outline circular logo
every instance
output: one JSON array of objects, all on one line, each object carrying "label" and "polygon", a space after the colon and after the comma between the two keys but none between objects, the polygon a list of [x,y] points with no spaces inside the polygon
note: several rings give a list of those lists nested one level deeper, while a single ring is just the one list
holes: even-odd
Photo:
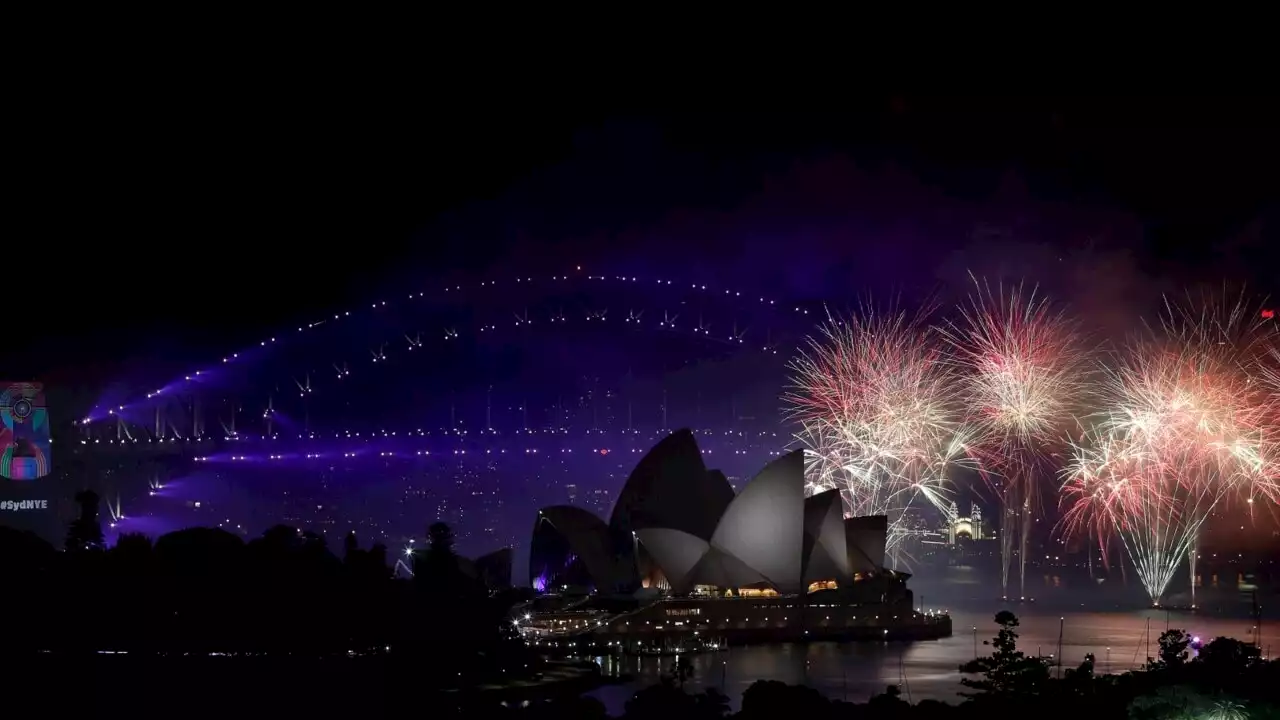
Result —
[{"label": "circular logo", "polygon": [[32,413],[32,406],[30,400],[25,398],[21,398],[12,403],[11,411],[14,417],[18,419],[26,419]]}]

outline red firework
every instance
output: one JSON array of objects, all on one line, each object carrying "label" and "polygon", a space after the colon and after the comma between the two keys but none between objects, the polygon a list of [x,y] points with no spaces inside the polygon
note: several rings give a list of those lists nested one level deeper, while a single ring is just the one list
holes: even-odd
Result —
[{"label": "red firework", "polygon": [[1208,516],[1219,504],[1237,499],[1247,501],[1251,510],[1263,505],[1273,509],[1280,498],[1277,476],[1280,440],[1277,434],[1274,398],[1264,382],[1266,362],[1274,343],[1274,333],[1257,324],[1243,302],[1201,301],[1167,305],[1159,330],[1135,341],[1109,361],[1101,391],[1104,408],[1065,472],[1063,527],[1072,534],[1096,536],[1104,548],[1113,536],[1122,540],[1154,602],[1158,602],[1179,563],[1188,556],[1194,564],[1196,542]]},{"label": "red firework", "polygon": [[1077,323],[1035,292],[1019,286],[994,288],[974,277],[975,291],[967,306],[961,308],[960,321],[948,324],[942,332],[951,344],[965,383],[966,422],[974,428],[983,464],[995,480],[1003,511],[1000,530],[1003,578],[1006,594],[1016,526],[1021,550],[1020,575],[1025,586],[1025,563],[1033,513],[1039,512],[1041,491],[1037,473],[1075,423],[1076,414],[1088,393],[1085,378],[1088,356],[1080,339]]}]

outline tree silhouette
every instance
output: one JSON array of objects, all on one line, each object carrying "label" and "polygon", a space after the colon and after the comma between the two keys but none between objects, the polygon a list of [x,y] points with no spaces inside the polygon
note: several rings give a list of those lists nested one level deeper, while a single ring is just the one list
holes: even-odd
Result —
[{"label": "tree silhouette", "polygon": [[350,531],[344,538],[344,550],[343,561],[349,565],[360,562],[358,556],[360,551],[357,537],[354,531]]},{"label": "tree silhouette", "polygon": [[814,689],[809,687],[788,685],[777,681],[760,680],[755,682],[743,693],[739,717],[745,720],[763,720],[781,717],[813,718],[822,717],[843,717],[832,713],[832,704]]},{"label": "tree silhouette", "polygon": [[1060,685],[1060,692],[1066,696],[1079,698],[1094,695],[1096,682],[1095,667],[1096,657],[1092,654],[1087,654],[1084,659],[1078,667],[1067,669]]},{"label": "tree silhouette", "polygon": [[450,526],[443,522],[435,522],[428,527],[428,536],[429,550],[434,554],[453,556],[454,552],[455,536]]},{"label": "tree silhouette", "polygon": [[70,523],[66,540],[66,550],[73,552],[103,549],[105,541],[99,518],[100,497],[92,490],[85,490],[75,494],[75,501],[80,507],[79,516]]},{"label": "tree silhouette", "polygon": [[901,688],[897,685],[888,685],[884,693],[872,697],[867,704],[868,709],[875,718],[888,718],[901,717],[907,714],[911,707],[908,702],[901,697],[902,693]]},{"label": "tree silhouette", "polygon": [[1232,638],[1218,637],[1202,647],[1199,651],[1197,661],[1216,674],[1225,675],[1242,674],[1259,661],[1260,653],[1258,646]]},{"label": "tree silhouette", "polygon": [[391,571],[388,565],[387,546],[381,543],[375,543],[370,549],[367,554],[364,565],[373,577],[385,580],[390,576]]},{"label": "tree silhouette", "polygon": [[127,533],[121,535],[117,540],[115,546],[108,551],[110,558],[112,572],[129,579],[142,580],[152,574],[153,547],[150,538],[138,533]]},{"label": "tree silhouette", "polygon": [[1011,611],[1001,611],[995,615],[995,621],[1000,629],[993,641],[983,641],[994,648],[992,655],[980,657],[962,665],[960,671],[967,674],[982,674],[982,679],[961,678],[962,685],[978,691],[977,693],[963,693],[968,697],[996,697],[1004,699],[1024,698],[1037,694],[1049,679],[1048,665],[1040,659],[1028,657],[1016,648],[1018,619]]},{"label": "tree silhouette", "polygon": [[[625,703],[625,717],[629,720],[672,720],[676,718],[692,720],[723,718],[729,711],[729,699],[713,687],[697,694],[689,694],[676,684],[674,673],[661,676],[659,683],[641,690]],[[742,705],[746,708],[746,695]],[[780,682],[776,684],[785,688]]]},{"label": "tree silhouette", "polygon": [[149,557],[152,547],[152,543],[149,537],[140,533],[123,533],[117,540],[112,550],[118,554],[130,555],[136,557]]},{"label": "tree silhouette", "polygon": [[1187,661],[1189,657],[1188,649],[1192,638],[1182,629],[1170,629],[1161,634],[1158,641],[1159,647],[1158,660],[1152,664],[1152,668],[1176,669],[1182,667]]},{"label": "tree silhouette", "polygon": [[425,551],[416,552],[414,556],[414,579],[421,585],[439,594],[452,594],[458,592],[461,574],[457,555],[454,550],[455,537],[452,528],[444,522],[435,522],[428,527],[428,546]]},{"label": "tree silhouette", "polygon": [[670,673],[672,681],[676,684],[683,690],[686,681],[691,680],[694,675],[694,667],[692,663],[687,660],[687,656],[682,656],[678,655],[672,665]]}]

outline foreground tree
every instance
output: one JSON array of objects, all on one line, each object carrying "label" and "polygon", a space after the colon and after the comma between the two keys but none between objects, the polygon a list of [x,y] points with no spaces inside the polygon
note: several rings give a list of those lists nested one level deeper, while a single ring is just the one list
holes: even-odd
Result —
[{"label": "foreground tree", "polygon": [[685,683],[693,678],[694,674],[694,668],[691,662],[688,661],[687,656],[681,656],[677,655],[676,659],[671,668],[671,679],[683,691]]},{"label": "foreground tree", "polygon": [[103,532],[99,521],[100,497],[90,489],[76,493],[75,500],[80,507],[79,515],[70,523],[66,540],[66,549],[70,552],[89,550],[102,550],[105,544]]},{"label": "foreground tree", "polygon": [[425,551],[417,551],[414,555],[414,579],[417,584],[430,592],[438,594],[456,594],[460,589],[462,581],[458,557],[454,548],[456,535],[447,523],[436,522],[427,527],[428,545]]},{"label": "foreground tree", "polygon": [[1193,687],[1183,686],[1161,687],[1153,693],[1135,698],[1128,708],[1128,717],[1132,720],[1200,720],[1206,718],[1210,720],[1249,720],[1250,714],[1243,704],[1231,697],[1209,695]]},{"label": "foreground tree", "polygon": [[[684,720],[709,720],[725,717],[729,711],[729,698],[714,688],[708,688],[700,693],[686,693],[682,686],[684,680],[692,676],[692,672],[682,673],[678,667],[673,667],[672,673],[662,675],[659,683],[639,691],[625,704],[625,717],[631,720],[673,720],[678,717]],[[744,694],[743,708],[748,705]]]},{"label": "foreground tree", "polygon": [[1017,635],[1016,629],[1019,624],[1017,617],[1010,611],[1001,611],[995,615],[995,620],[1000,629],[993,640],[983,642],[995,648],[991,655],[976,658],[960,667],[960,672],[971,675],[981,674],[980,680],[968,677],[960,679],[963,685],[978,692],[961,694],[972,699],[989,698],[1008,700],[1032,697],[1041,692],[1050,679],[1048,664],[1039,658],[1028,657],[1016,648]]},{"label": "foreground tree", "polygon": [[1175,670],[1183,667],[1189,659],[1189,648],[1192,638],[1182,629],[1170,629],[1161,634],[1158,641],[1159,646],[1158,659],[1150,665],[1150,669],[1164,669]]},{"label": "foreground tree", "polygon": [[799,685],[789,685],[778,681],[760,680],[750,685],[742,695],[741,710],[737,717],[743,720],[774,720],[787,717],[807,718],[841,717],[833,714],[833,703],[813,688]]},{"label": "foreground tree", "polygon": [[1213,672],[1224,675],[1242,674],[1256,664],[1260,658],[1259,648],[1254,644],[1244,642],[1234,638],[1218,637],[1201,648],[1197,659]]}]

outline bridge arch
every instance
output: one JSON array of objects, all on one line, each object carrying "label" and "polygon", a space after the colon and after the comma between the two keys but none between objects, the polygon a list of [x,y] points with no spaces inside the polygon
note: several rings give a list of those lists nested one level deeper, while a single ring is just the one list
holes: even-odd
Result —
[{"label": "bridge arch", "polygon": [[[821,307],[787,303],[756,293],[640,278],[582,275],[509,279],[517,294],[492,281],[353,308],[296,327],[157,388],[80,428],[84,477],[111,501],[110,511],[123,517],[112,530],[154,533],[198,523],[251,534],[279,520],[322,529],[346,514],[327,515],[335,504],[379,503],[396,494],[415,518],[449,510],[436,504],[438,490],[416,480],[444,472],[486,488],[501,487],[490,530],[527,525],[526,517],[505,517],[503,508],[573,502],[607,513],[612,500],[587,487],[574,499],[572,476],[550,473],[563,462],[542,463],[539,487],[516,485],[499,468],[514,458],[574,458],[572,466],[592,477],[621,479],[666,429],[693,426],[710,463],[731,476],[756,470],[789,440],[773,426],[768,437],[736,418],[752,414],[743,408],[698,411],[697,391],[712,393],[725,368],[752,367],[782,383],[785,363],[822,314]],[[502,382],[495,382],[493,408],[486,408],[485,358],[506,352],[516,366],[536,355],[547,361],[536,370],[581,359],[551,356],[551,348],[616,348],[606,361],[616,381],[624,370],[636,376],[632,407],[614,404],[612,423],[584,421],[583,412],[557,427],[543,405],[537,413],[498,406]],[[457,416],[450,419],[450,398],[426,375],[442,366],[464,371],[468,392],[456,392]],[[343,410],[347,403],[369,403],[369,418],[386,417],[386,423],[342,424]],[[415,382],[439,402],[423,407],[405,398]],[[394,413],[398,402],[411,409],[428,408],[424,418]],[[498,546],[479,544],[466,552],[486,552]],[[667,399],[654,378],[670,384]],[[352,527],[366,539],[372,530]],[[683,367],[690,360],[707,371]]]},{"label": "bridge arch", "polygon": [[[415,417],[376,425],[353,425],[334,418],[359,402],[395,407],[405,388],[444,396],[445,388],[424,386],[424,358],[462,372],[491,377],[462,379],[462,384],[492,386],[517,379],[491,360],[496,350],[508,352],[507,364],[520,364],[518,348],[531,348],[541,336],[603,346],[622,339],[630,376],[642,375],[645,362],[673,365],[680,357],[702,359],[746,354],[773,355],[784,361],[812,327],[820,309],[779,301],[760,294],[660,279],[575,273],[544,278],[515,278],[442,288],[433,294],[417,293],[398,302],[377,301],[278,333],[247,350],[228,354],[216,365],[194,371],[149,392],[135,402],[97,411],[84,434],[101,439],[162,439],[241,434],[308,433],[453,425],[457,405],[474,408],[481,403],[474,397],[457,397],[457,383],[429,418]],[[669,348],[666,359],[644,357],[636,348]],[[665,407],[669,418],[674,405],[649,397],[648,408]],[[615,338],[589,339],[593,332],[615,331]],[[477,428],[491,424],[471,416],[467,426]],[[413,383],[395,382],[415,373]],[[653,339],[637,340],[648,331]],[[636,391],[654,393],[651,386]],[[549,424],[544,416],[534,423]]]}]

